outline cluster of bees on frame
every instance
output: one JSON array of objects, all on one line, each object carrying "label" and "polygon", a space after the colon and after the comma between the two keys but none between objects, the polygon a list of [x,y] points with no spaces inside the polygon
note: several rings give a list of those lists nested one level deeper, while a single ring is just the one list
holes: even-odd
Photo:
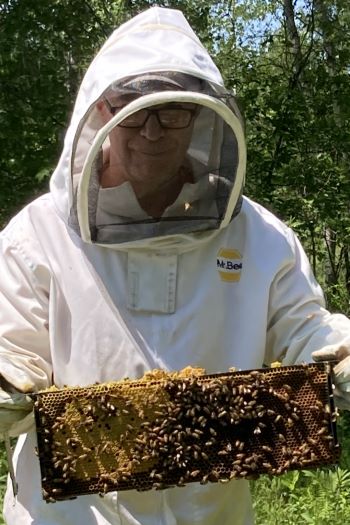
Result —
[{"label": "cluster of bees on frame", "polygon": [[[313,386],[305,391],[308,395],[298,396],[299,387],[311,378],[305,369],[300,371],[297,382],[286,384],[282,374],[276,386],[265,373],[260,371],[203,378],[197,376],[161,381],[162,396],[152,383],[139,384],[141,389],[130,389],[130,397],[121,403],[117,392],[90,393],[80,414],[81,423],[87,436],[94,436],[94,430],[103,423],[103,439],[91,446],[81,434],[67,435],[65,415],[58,416],[52,425],[41,429],[42,442],[41,453],[42,459],[51,458],[43,477],[43,496],[49,502],[75,495],[77,484],[83,488],[82,493],[97,492],[103,495],[113,490],[136,489],[140,491],[154,489],[159,490],[189,483],[228,482],[233,479],[245,478],[253,479],[262,474],[279,475],[290,469],[305,468],[334,462],[336,452],[335,441],[331,431],[336,417],[324,397],[320,401]],[[94,466],[97,472],[87,475],[83,467],[92,456],[96,459]],[[44,409],[37,400],[37,410],[40,418],[45,420]],[[143,395],[135,398],[137,392]]]}]

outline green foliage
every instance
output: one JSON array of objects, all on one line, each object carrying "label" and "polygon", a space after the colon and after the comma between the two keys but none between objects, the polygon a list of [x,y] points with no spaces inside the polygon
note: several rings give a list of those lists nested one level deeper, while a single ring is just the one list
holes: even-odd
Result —
[{"label": "green foliage", "polygon": [[296,524],[325,525],[339,525],[350,522],[350,508],[348,504],[350,493],[350,472],[339,467],[331,470],[299,471],[291,471],[282,476],[272,478],[264,476],[252,484],[252,488],[256,518],[255,525],[292,525]]},{"label": "green foliage", "polygon": [[341,451],[340,466],[341,468],[350,470],[350,411],[342,411],[342,412],[337,424],[338,434],[338,439],[341,446]]},{"label": "green foliage", "polygon": [[2,87],[0,94],[0,225],[24,202],[46,188],[48,179],[58,158],[62,144],[62,140],[80,80],[86,67],[97,50],[116,25],[126,18],[126,14],[117,1],[112,6],[101,0],[86,1],[78,0],[52,0],[44,2],[33,0],[8,0],[0,2],[0,82]]},{"label": "green foliage", "polygon": [[[349,215],[348,211],[350,191],[349,166],[350,137],[349,130],[350,106],[350,87],[348,70],[350,42],[342,37],[349,21],[350,6],[341,1],[314,2],[317,8],[312,11],[308,3],[294,3],[294,21],[298,36],[298,52],[294,53],[296,41],[288,31],[287,15],[273,2],[268,2],[265,9],[260,1],[247,0],[239,3],[240,13],[245,13],[247,24],[236,22],[235,28],[220,47],[217,56],[229,85],[237,89],[244,107],[247,123],[248,155],[247,194],[271,208],[281,217],[295,226],[312,261],[315,273],[326,289],[329,306],[347,311],[349,302],[349,268],[348,257],[349,235]],[[260,21],[259,29],[252,35],[251,26]],[[327,245],[324,239],[331,234],[331,243]],[[342,290],[341,296],[335,297]]]}]

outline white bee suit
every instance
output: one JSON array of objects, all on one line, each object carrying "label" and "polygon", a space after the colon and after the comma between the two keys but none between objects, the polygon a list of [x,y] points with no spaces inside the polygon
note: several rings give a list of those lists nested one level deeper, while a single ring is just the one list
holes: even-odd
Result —
[{"label": "white bee suit", "polygon": [[[240,204],[233,220],[226,225],[195,233],[186,232],[135,241],[103,245],[81,237],[77,228],[68,225],[74,205],[74,189],[71,181],[79,177],[85,162],[82,143],[75,140],[86,112],[116,78],[115,56],[123,57],[122,45],[134,52],[117,65],[119,78],[144,71],[170,69],[197,76],[218,85],[222,83],[220,74],[179,11],[152,8],[129,22],[112,35],[90,66],[79,93],[62,156],[51,182],[51,192],[30,204],[12,220],[1,236],[0,281],[0,371],[10,383],[19,377],[28,390],[37,390],[52,385],[85,385],[127,377],[136,379],[152,368],[176,370],[189,365],[203,367],[210,373],[223,371],[233,366],[243,369],[259,368],[265,363],[283,359],[286,364],[310,359],[311,353],[325,345],[349,341],[350,323],[343,315],[331,315],[325,310],[322,292],[313,277],[306,257],[293,233],[269,212],[246,198],[238,200],[243,181],[237,174],[240,187],[233,186],[236,197],[230,212]],[[73,500],[47,504],[42,500],[38,459],[35,454],[35,431],[19,437],[15,453],[16,475],[19,491],[15,502],[9,485],[5,500],[5,518],[8,525],[196,525],[252,525],[253,521],[248,481],[242,480],[221,484],[189,483],[186,487],[140,493],[133,491],[79,497]],[[152,63],[142,53],[153,46]],[[89,216],[80,210],[78,197],[78,222]],[[79,222],[80,229],[89,237],[89,231]]]}]

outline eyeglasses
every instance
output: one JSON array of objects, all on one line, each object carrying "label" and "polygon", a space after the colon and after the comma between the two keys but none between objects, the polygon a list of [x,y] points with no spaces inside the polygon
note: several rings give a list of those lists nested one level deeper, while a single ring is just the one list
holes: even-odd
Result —
[{"label": "eyeglasses", "polygon": [[[186,108],[175,104],[163,107],[151,109],[146,108],[138,111],[124,119],[118,126],[128,128],[142,128],[146,123],[150,115],[155,115],[160,126],[165,129],[182,129],[187,128],[198,111],[197,108]],[[123,107],[118,107],[112,106],[108,100],[104,99],[107,106],[112,115],[114,115]]]}]

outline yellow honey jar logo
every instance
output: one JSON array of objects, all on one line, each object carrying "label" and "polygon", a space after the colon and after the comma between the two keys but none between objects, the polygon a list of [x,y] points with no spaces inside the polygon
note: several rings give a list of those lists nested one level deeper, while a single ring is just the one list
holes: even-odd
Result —
[{"label": "yellow honey jar logo", "polygon": [[239,251],[232,249],[225,248],[221,248],[218,253],[217,258],[217,266],[220,277],[222,281],[229,282],[238,282],[240,279],[242,267],[242,257]]}]

